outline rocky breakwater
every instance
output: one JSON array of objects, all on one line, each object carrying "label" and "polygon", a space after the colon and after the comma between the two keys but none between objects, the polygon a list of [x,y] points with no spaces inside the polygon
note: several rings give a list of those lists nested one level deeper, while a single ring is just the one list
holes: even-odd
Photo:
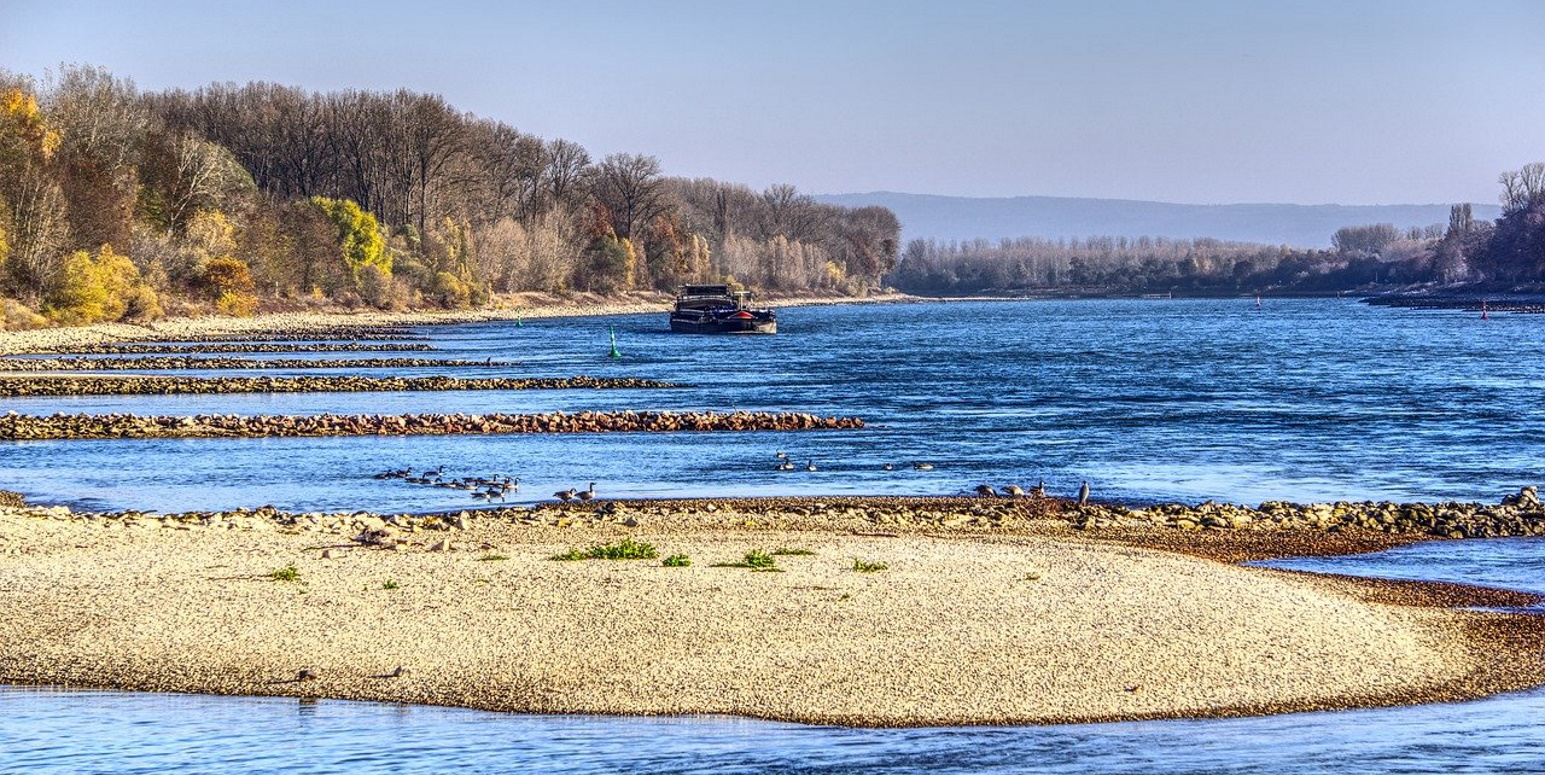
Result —
[{"label": "rocky breakwater", "polygon": [[154,395],[264,393],[459,391],[478,390],[664,389],[683,387],[672,383],[636,378],[601,378],[582,376],[563,378],[459,378],[443,376],[406,377],[370,377],[349,375],[306,377],[218,377],[208,378],[173,376],[12,377],[0,377],[0,397],[41,397],[95,395]]},{"label": "rocky breakwater", "polygon": [[862,419],[845,417],[824,417],[801,413],[731,412],[562,412],[544,414],[459,414],[259,416],[220,415],[166,416],[67,414],[44,416],[23,415],[12,412],[0,417],[0,440],[306,437],[392,435],[454,435],[544,433],[727,431],[792,431],[863,428]]},{"label": "rocky breakwater", "polygon": [[1532,485],[1494,505],[1452,502],[1436,503],[1348,502],[1301,504],[1276,501],[1253,507],[1208,501],[1197,505],[1165,504],[1135,510],[1104,504],[1067,505],[1067,515],[1076,527],[1089,528],[1156,526],[1184,530],[1253,530],[1262,531],[1307,530],[1330,532],[1361,530],[1401,535],[1423,535],[1450,538],[1481,538],[1527,536],[1545,536],[1545,511]]},{"label": "rocky breakwater", "polygon": [[236,357],[128,356],[119,358],[74,357],[64,358],[18,358],[0,359],[0,371],[31,372],[66,371],[206,370],[315,369],[483,368],[488,367],[513,367],[519,364],[506,361],[400,357],[394,358],[298,359],[281,358],[261,360]]},{"label": "rocky breakwater", "polygon": [[178,354],[303,352],[385,352],[430,351],[435,349],[432,345],[421,342],[362,343],[358,342],[224,342],[193,344],[137,343],[103,343],[64,345],[28,350],[34,354],[127,355],[146,354],[155,355]]},{"label": "rocky breakwater", "polygon": [[407,328],[362,328],[343,326],[322,326],[314,328],[293,329],[287,328],[266,329],[243,333],[223,333],[199,334],[180,332],[167,332],[162,338],[168,341],[206,343],[242,341],[287,341],[314,342],[324,340],[347,341],[425,341],[430,337]]}]

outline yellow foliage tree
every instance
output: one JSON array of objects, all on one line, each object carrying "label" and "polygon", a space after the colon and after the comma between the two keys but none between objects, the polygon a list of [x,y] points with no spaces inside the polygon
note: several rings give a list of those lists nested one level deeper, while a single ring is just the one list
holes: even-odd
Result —
[{"label": "yellow foliage tree", "polygon": [[127,256],[115,253],[109,245],[104,245],[95,257],[86,251],[77,251],[66,257],[59,280],[46,296],[44,315],[55,322],[70,325],[135,318],[155,317],[161,314],[158,297],[143,281],[138,270]]},{"label": "yellow foliage tree", "polygon": [[[0,145],[0,152],[11,152],[18,151],[39,157],[43,161],[49,160],[60,145],[61,139],[59,133],[48,128],[34,95],[20,90],[12,90],[0,95],[0,138],[9,141]],[[13,143],[21,147],[16,148]]]},{"label": "yellow foliage tree", "polygon": [[240,317],[251,316],[256,310],[258,301],[255,295],[255,284],[247,264],[234,257],[225,256],[212,259],[205,266],[202,283],[214,299],[217,310],[223,314]]},{"label": "yellow foliage tree", "polygon": [[379,223],[373,214],[364,210],[356,203],[347,199],[333,199],[317,196],[310,200],[331,219],[337,228],[341,255],[357,285],[359,272],[362,266],[374,266],[390,276],[392,269],[392,258],[380,229]]}]

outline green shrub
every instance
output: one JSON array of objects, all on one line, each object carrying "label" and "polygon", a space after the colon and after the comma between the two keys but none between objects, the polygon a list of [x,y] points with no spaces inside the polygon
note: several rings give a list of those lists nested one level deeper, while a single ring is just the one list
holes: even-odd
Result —
[{"label": "green shrub", "polygon": [[666,567],[687,567],[692,564],[690,558],[685,554],[675,554],[665,558],[661,564]]},{"label": "green shrub", "polygon": [[852,569],[858,572],[869,573],[887,570],[889,567],[887,563],[878,561],[872,562],[854,558]]}]

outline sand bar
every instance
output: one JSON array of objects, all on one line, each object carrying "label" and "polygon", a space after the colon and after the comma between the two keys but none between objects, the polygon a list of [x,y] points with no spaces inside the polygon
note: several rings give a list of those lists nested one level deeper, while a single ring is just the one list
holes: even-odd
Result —
[{"label": "sand bar", "polygon": [[[399,551],[365,547],[326,533],[248,522],[239,529],[164,526],[148,519],[70,520],[0,510],[0,682],[231,694],[310,696],[437,704],[523,712],[629,714],[718,714],[868,726],[1022,723],[1230,715],[1455,699],[1540,683],[1537,617],[1437,609],[1422,585],[1376,584],[1233,566],[1204,556],[1228,554],[1221,531],[1191,540],[1192,555],[1146,548],[1131,530],[1113,540],[1048,522],[990,534],[943,530],[864,535],[814,522],[772,530],[743,504],[698,524],[688,512],[633,511],[625,504],[607,510],[607,522],[478,517],[465,530],[410,532]],[[673,569],[656,560],[557,562],[551,555],[627,537],[653,543],[662,555],[687,553],[694,564]],[[815,554],[777,557],[778,573],[713,565],[740,561],[748,549],[804,548]],[[889,566],[871,574],[854,570],[855,559]],[[273,572],[292,567],[295,580],[274,580]]]}]

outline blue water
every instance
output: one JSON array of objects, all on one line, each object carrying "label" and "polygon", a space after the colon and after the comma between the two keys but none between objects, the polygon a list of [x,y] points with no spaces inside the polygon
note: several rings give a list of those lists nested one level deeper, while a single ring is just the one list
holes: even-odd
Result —
[{"label": "blue water", "polygon": [[[647,434],[430,438],[45,442],[0,445],[0,484],[44,500],[100,508],[178,509],[271,505],[292,509],[438,510],[476,505],[466,493],[369,479],[386,468],[446,466],[450,475],[505,474],[522,478],[521,503],[594,480],[603,498],[742,494],[945,494],[970,492],[978,483],[1047,483],[1053,492],[1071,493],[1089,479],[1096,497],[1114,500],[1493,500],[1538,477],[1545,454],[1545,358],[1545,316],[1402,311],[1332,300],[1270,300],[1260,310],[1249,300],[1003,302],[790,308],[775,337],[694,337],[665,333],[663,314],[476,324],[424,329],[445,358],[510,360],[517,366],[471,370],[476,376],[635,376],[693,385],[685,390],[563,391],[52,398],[6,400],[0,409],[40,414],[56,412],[267,413],[514,412],[597,409],[794,410],[864,417],[868,429],[819,433]],[[818,463],[817,473],[775,471],[775,450]],[[614,322],[625,358],[609,359],[606,326]],[[904,465],[917,459],[936,464],[925,473]]]},{"label": "blue water", "polygon": [[[6,401],[1,411],[223,412],[573,411],[583,409],[783,409],[863,416],[872,427],[854,432],[32,443],[0,445],[0,485],[44,500],[165,510],[270,503],[289,508],[434,509],[470,505],[457,493],[368,478],[386,467],[447,465],[447,472],[521,475],[526,500],[595,479],[602,497],[798,493],[953,493],[979,484],[1037,481],[1068,492],[1088,478],[1099,495],[1118,500],[1494,499],[1538,478],[1545,449],[1545,410],[1536,399],[1545,383],[1545,316],[1404,312],[1333,300],[1251,302],[1225,300],[929,304],[784,310],[776,338],[696,338],[662,334],[663,315],[427,328],[444,357],[515,360],[520,365],[476,374],[638,376],[693,384],[692,390],[97,398]],[[1545,690],[1466,703],[1242,719],[1006,728],[859,730],[711,718],[634,719],[530,716],[342,702],[0,688],[0,773],[744,772],[1101,773],[1545,772]],[[1545,592],[1540,540],[1426,543],[1369,556],[1278,561],[1278,566],[1396,578],[1428,578]],[[777,450],[820,464],[817,473],[773,471]],[[617,323],[624,359],[606,359],[607,323]],[[933,461],[936,470],[884,472],[881,462]]]}]

